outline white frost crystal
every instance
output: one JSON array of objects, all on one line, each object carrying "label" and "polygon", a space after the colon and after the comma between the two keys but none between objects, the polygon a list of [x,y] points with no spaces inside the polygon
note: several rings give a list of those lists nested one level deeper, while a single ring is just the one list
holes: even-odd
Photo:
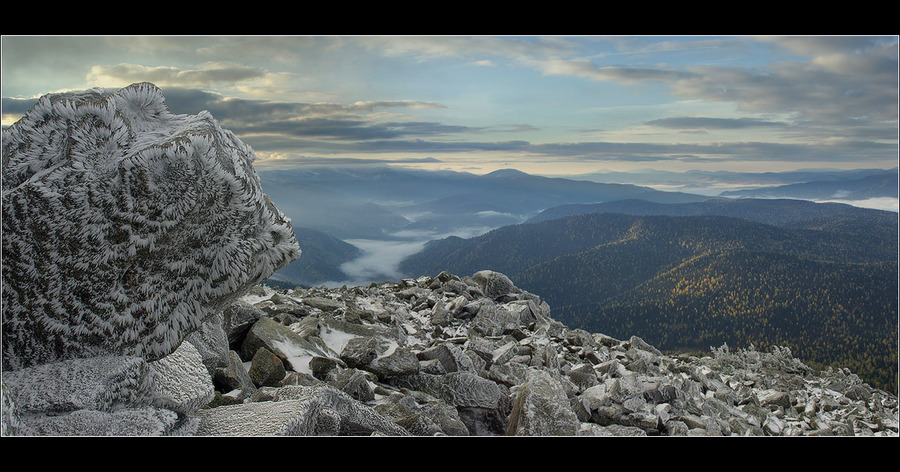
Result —
[{"label": "white frost crystal", "polygon": [[2,184],[2,291],[3,365],[4,371],[69,358],[130,354],[154,361],[174,351],[188,333],[281,267],[298,258],[301,253],[289,221],[263,193],[253,164],[254,152],[205,111],[193,116],[171,114],[158,87],[142,82],[117,91],[101,89],[43,96],[21,120],[2,132]]}]

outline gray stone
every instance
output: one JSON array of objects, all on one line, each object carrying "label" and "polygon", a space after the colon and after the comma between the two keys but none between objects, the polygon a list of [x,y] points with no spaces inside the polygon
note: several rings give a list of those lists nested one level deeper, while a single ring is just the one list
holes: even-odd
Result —
[{"label": "gray stone", "polygon": [[571,381],[582,390],[599,384],[597,374],[590,363],[582,363],[575,366],[568,372],[568,376]]},{"label": "gray stone", "polygon": [[417,358],[421,360],[437,360],[441,365],[445,373],[463,371],[470,372],[474,372],[475,368],[470,358],[464,354],[463,350],[453,344],[443,343],[416,353]]},{"label": "gray stone", "polygon": [[792,404],[789,393],[771,389],[765,389],[763,390],[759,390],[756,395],[761,405],[766,406],[771,406],[769,405],[778,406],[784,408],[790,408]]},{"label": "gray stone", "polygon": [[619,425],[615,424],[607,426],[602,426],[592,423],[582,423],[577,433],[577,436],[614,436],[618,437],[625,436],[647,436],[647,433],[643,430],[637,427]]},{"label": "gray stone", "polygon": [[492,299],[512,293],[518,292],[518,290],[509,278],[505,275],[501,273],[488,270],[483,270],[474,274],[472,278],[479,286],[485,296]]},{"label": "gray stone", "polygon": [[661,357],[663,354],[657,349],[645,341],[641,338],[637,336],[631,336],[629,343],[632,348],[651,353],[657,357]]},{"label": "gray stone", "polygon": [[16,406],[9,389],[6,384],[0,380],[0,436],[16,436],[24,434],[24,425],[21,420]]},{"label": "gray stone", "polygon": [[328,374],[326,379],[327,383],[347,394],[358,401],[366,403],[375,400],[375,394],[370,381],[378,380],[370,373],[362,370],[350,368],[352,369],[334,369]]},{"label": "gray stone", "polygon": [[528,370],[525,382],[514,389],[516,397],[509,420],[508,434],[519,436],[555,436],[559,435],[574,436],[579,430],[580,422],[571,407],[565,392],[559,382],[546,372],[535,367]]},{"label": "gray stone", "polygon": [[218,313],[205,320],[199,329],[187,335],[185,340],[195,347],[199,353],[210,375],[214,374],[218,368],[225,367],[228,363],[228,358],[230,349],[227,335],[224,328],[224,314]]},{"label": "gray stone", "polygon": [[223,393],[228,393],[239,389],[242,392],[236,397],[239,401],[252,395],[257,388],[250,377],[243,363],[238,355],[235,351],[229,351],[228,364],[223,368],[217,369],[213,377],[213,384],[222,390]]},{"label": "gray stone", "polygon": [[145,406],[145,407],[121,409],[112,412],[92,410],[78,410],[63,415],[53,416],[43,416],[31,418],[25,429],[19,432],[20,435],[35,436],[118,436],[163,436],[172,434],[178,424],[178,415],[174,412],[167,409]]},{"label": "gray stone", "polygon": [[265,386],[274,387],[279,385],[286,375],[286,370],[279,356],[273,353],[264,347],[260,347],[252,359],[250,368],[248,374],[256,386],[261,387]]},{"label": "gray stone", "polygon": [[403,384],[413,389],[422,391],[443,400],[453,406],[461,408],[470,407],[474,408],[497,409],[500,405],[502,392],[496,383],[469,372],[455,372],[444,375],[419,374],[403,378]]},{"label": "gray stone", "polygon": [[315,356],[328,357],[339,357],[323,343],[311,338],[303,338],[287,327],[267,317],[258,320],[247,334],[240,351],[241,358],[246,361],[251,359],[259,348],[264,347],[280,357],[287,368],[294,371],[308,371],[308,364],[310,359]]},{"label": "gray stone", "polygon": [[311,375],[315,378],[320,380],[324,380],[329,372],[337,368],[342,368],[347,366],[342,361],[338,359],[315,356],[309,361],[309,367],[311,371]]},{"label": "gray stone", "polygon": [[294,385],[307,386],[316,386],[322,384],[323,381],[309,374],[300,372],[289,372],[279,385],[281,387]]},{"label": "gray stone", "polygon": [[529,370],[529,366],[524,364],[513,362],[509,362],[504,364],[492,364],[485,372],[480,375],[502,385],[509,387],[515,386],[525,382]]},{"label": "gray stone", "polygon": [[421,403],[412,395],[398,395],[391,395],[386,401],[375,406],[375,410],[416,436],[435,436],[439,435],[454,436],[469,436],[469,430],[460,417],[457,409],[440,400],[432,398],[426,399]]},{"label": "gray stone", "polygon": [[319,297],[304,297],[302,301],[306,305],[320,310],[326,312],[331,312],[343,307],[345,305],[340,301],[334,300],[329,298]]},{"label": "gray stone", "polygon": [[430,317],[430,321],[433,326],[446,326],[449,324],[452,317],[451,313],[443,303],[436,303],[431,312]]},{"label": "gray stone", "polygon": [[486,303],[481,305],[480,309],[472,322],[472,328],[486,336],[498,336],[510,333],[524,326],[528,326],[533,319],[531,310],[527,304],[513,303],[500,304],[492,303]]},{"label": "gray stone", "polygon": [[223,311],[223,328],[226,334],[229,344],[230,349],[234,350],[235,346],[239,347],[244,338],[247,333],[258,320],[266,316],[262,310],[241,300],[238,300]]},{"label": "gray stone", "polygon": [[492,357],[491,362],[493,365],[504,364],[510,361],[517,353],[518,347],[518,343],[511,341],[500,346],[492,352]]},{"label": "gray stone", "polygon": [[378,357],[379,353],[384,350],[375,337],[356,337],[349,340],[344,346],[340,354],[341,360],[351,367],[362,367],[367,366]]},{"label": "gray stone", "polygon": [[417,357],[409,348],[402,346],[398,346],[391,351],[374,359],[371,363],[365,366],[365,370],[374,373],[380,379],[387,379],[395,377],[401,377],[416,374],[419,370],[419,362]]}]

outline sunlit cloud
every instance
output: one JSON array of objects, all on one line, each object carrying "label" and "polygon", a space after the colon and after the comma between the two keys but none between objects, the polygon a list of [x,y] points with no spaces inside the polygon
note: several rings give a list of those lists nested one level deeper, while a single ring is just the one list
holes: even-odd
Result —
[{"label": "sunlit cloud", "polygon": [[203,63],[199,68],[192,70],[184,70],[170,66],[145,66],[137,64],[119,64],[108,66],[97,65],[92,67],[86,79],[89,84],[100,87],[122,87],[138,82],[151,82],[161,87],[171,86],[178,87],[207,87],[213,85],[231,85],[241,82],[265,77],[265,72],[258,69],[237,64],[217,62]]}]

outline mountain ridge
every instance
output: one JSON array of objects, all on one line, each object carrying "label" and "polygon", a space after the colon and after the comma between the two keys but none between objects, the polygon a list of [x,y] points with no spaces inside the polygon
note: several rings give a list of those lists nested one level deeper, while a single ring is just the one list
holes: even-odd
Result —
[{"label": "mountain ridge", "polygon": [[800,198],[810,200],[826,200],[830,199],[853,200],[859,200],[883,197],[898,197],[898,173],[894,170],[854,179],[812,181],[757,189],[728,191],[722,192],[719,196],[728,197],[783,198]]}]

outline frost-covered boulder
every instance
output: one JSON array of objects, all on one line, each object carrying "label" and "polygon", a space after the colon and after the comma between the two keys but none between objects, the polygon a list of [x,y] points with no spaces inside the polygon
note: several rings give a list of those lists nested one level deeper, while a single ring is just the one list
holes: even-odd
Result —
[{"label": "frost-covered boulder", "polygon": [[149,364],[138,357],[106,356],[88,359],[75,359],[45,364],[12,372],[3,372],[3,382],[9,390],[17,411],[22,414],[37,413],[61,414],[82,409],[106,411],[130,407],[138,407],[149,404],[155,396],[155,376]]},{"label": "frost-covered boulder", "polygon": [[0,381],[0,436],[11,436],[20,434],[23,427],[14,401],[5,382]]},{"label": "frost-covered boulder", "polygon": [[148,406],[124,409],[111,412],[91,410],[79,410],[64,416],[43,416],[36,418],[29,423],[26,430],[19,433],[34,436],[162,436],[172,434],[179,429],[178,420],[178,415],[173,411],[167,409]]},{"label": "frost-covered boulder", "polygon": [[[190,411],[209,401],[208,397],[199,399],[186,408],[187,402],[174,400],[187,392],[178,389],[187,382],[179,376],[160,376],[160,371],[141,358],[108,356],[86,359],[74,359],[40,365],[4,373],[3,386],[3,436],[105,436],[154,436],[172,434],[185,427],[186,422],[181,421],[179,412],[168,407],[179,407],[178,411]],[[208,375],[194,350],[194,371]]]},{"label": "frost-covered boulder", "polygon": [[154,373],[156,394],[152,404],[184,414],[191,414],[211,401],[214,397],[214,387],[211,376],[203,362],[200,352],[190,343],[185,341],[171,354],[159,360],[149,363]]},{"label": "frost-covered boulder", "polygon": [[410,435],[407,431],[378,413],[372,408],[357,401],[345,393],[326,385],[311,387],[297,385],[283,387],[275,390],[271,401],[238,404],[198,411],[199,423],[197,434],[207,436],[267,436],[300,435],[309,436],[364,435],[379,434],[395,436]]},{"label": "frost-covered boulder", "polygon": [[205,319],[222,310],[256,284],[301,255],[289,221],[263,193],[253,165],[254,152],[205,111],[193,116],[171,114],[158,87],[142,82],[116,91],[100,89],[43,96],[23,118],[2,132],[2,290],[3,368],[9,370],[70,358],[109,355],[134,355],[151,361],[168,355]]},{"label": "frost-covered boulder", "polygon": [[379,413],[390,419],[414,435],[423,436],[445,435],[450,436],[469,436],[468,429],[455,408],[436,398],[423,394],[418,395],[397,393],[390,396],[383,402],[375,406],[375,410]]}]

